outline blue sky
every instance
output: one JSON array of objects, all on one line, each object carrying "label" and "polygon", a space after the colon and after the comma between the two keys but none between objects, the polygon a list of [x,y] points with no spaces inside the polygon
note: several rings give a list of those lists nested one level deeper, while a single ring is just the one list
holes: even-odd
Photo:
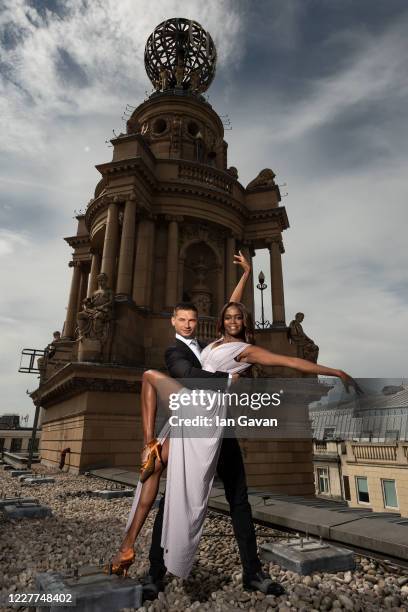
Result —
[{"label": "blue sky", "polygon": [[[284,234],[285,254],[283,258],[287,322],[300,310],[306,313],[304,329],[321,346],[320,361],[365,377],[406,377],[406,330],[408,326],[407,256],[406,237],[408,110],[408,4],[397,0],[341,0],[199,1],[69,0],[4,0],[0,1],[0,120],[2,124],[0,147],[0,248],[2,289],[0,300],[1,352],[0,358],[1,412],[32,413],[32,405],[24,390],[35,387],[36,378],[16,373],[22,347],[44,347],[63,322],[70,284],[70,248],[61,238],[75,233],[75,212],[85,207],[99,178],[94,166],[112,158],[105,140],[123,129],[121,118],[126,104],[139,105],[151,88],[143,67],[143,47],[150,32],[162,19],[178,16],[195,19],[211,32],[218,50],[217,75],[208,93],[210,103],[220,115],[229,114],[233,129],[225,133],[229,144],[229,164],[237,167],[244,186],[263,168],[271,166],[281,187],[291,227]],[[268,267],[263,253],[258,253],[256,269]]]}]

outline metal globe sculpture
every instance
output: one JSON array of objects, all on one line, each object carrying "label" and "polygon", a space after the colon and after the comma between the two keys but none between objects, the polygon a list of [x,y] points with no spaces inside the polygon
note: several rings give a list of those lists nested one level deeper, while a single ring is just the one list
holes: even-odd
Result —
[{"label": "metal globe sculpture", "polygon": [[156,90],[165,91],[170,89],[189,90],[199,93],[207,90],[214,78],[216,65],[216,49],[210,34],[204,30],[200,24],[195,21],[179,18],[173,18],[160,23],[148,38],[145,48],[144,62],[147,74]]}]

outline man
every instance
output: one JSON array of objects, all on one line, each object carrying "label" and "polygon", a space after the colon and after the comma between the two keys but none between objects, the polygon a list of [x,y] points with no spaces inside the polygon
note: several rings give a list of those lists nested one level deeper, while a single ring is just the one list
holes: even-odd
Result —
[{"label": "man", "polygon": [[[242,457],[238,442],[235,438],[223,438],[217,469],[218,476],[222,480],[230,509],[231,518],[243,568],[243,585],[246,590],[258,590],[266,594],[280,595],[284,593],[283,587],[278,583],[274,583],[268,575],[262,572],[261,563],[258,556],[255,533],[247,491],[246,478]],[[196,340],[198,314],[195,305],[191,303],[180,303],[175,308],[171,321],[176,333],[176,343],[165,351],[166,365],[170,375],[175,378],[211,379],[219,378],[222,386],[229,385],[228,378],[235,378],[224,372],[211,373],[201,369],[200,352],[205,346]],[[150,570],[144,581],[144,598],[153,600],[163,588],[163,578],[166,572],[161,544],[161,537],[164,507],[164,495],[160,502],[153,529],[151,549],[149,554]]]}]

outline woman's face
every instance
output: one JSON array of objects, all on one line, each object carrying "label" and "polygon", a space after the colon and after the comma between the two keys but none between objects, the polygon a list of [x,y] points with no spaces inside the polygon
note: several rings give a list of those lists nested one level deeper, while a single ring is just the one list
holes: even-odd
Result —
[{"label": "woman's face", "polygon": [[230,306],[225,312],[223,322],[225,333],[231,336],[241,336],[244,326],[243,316],[239,308],[235,306]]}]

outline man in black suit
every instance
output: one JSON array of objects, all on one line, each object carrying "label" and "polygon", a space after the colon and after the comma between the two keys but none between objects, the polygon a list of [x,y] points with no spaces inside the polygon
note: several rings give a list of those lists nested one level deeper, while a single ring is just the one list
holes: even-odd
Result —
[{"label": "man in black suit", "polygon": [[[266,594],[282,595],[285,589],[278,583],[273,582],[269,576],[262,571],[257,551],[256,538],[248,496],[244,466],[239,444],[235,438],[223,438],[217,469],[218,476],[222,480],[229,505],[231,518],[243,568],[243,585],[246,590],[259,590]],[[200,353],[205,346],[197,341],[196,334],[198,315],[196,307],[191,303],[180,303],[175,307],[172,322],[176,335],[176,343],[165,351],[165,361],[170,376],[180,379],[196,379],[194,383],[197,387],[197,379],[219,379],[223,389],[232,382],[237,375],[230,375],[224,372],[211,373],[201,369]],[[149,555],[150,570],[144,581],[144,599],[154,599],[163,588],[163,578],[166,572],[161,544],[161,537],[164,507],[164,495],[160,502],[153,529],[151,547]]]}]

